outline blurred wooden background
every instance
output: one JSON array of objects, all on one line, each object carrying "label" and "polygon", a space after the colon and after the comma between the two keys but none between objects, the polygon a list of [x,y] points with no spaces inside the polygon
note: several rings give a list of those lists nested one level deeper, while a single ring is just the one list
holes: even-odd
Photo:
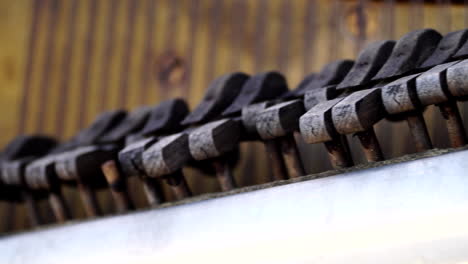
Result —
[{"label": "blurred wooden background", "polygon": [[[336,59],[353,58],[366,43],[382,39],[396,39],[411,30],[427,27],[435,28],[443,33],[465,28],[468,24],[467,7],[461,2],[412,0],[414,1],[304,0],[14,0],[0,0],[0,99],[0,146],[21,133],[41,133],[53,135],[64,140],[91,122],[98,112],[108,109],[122,108],[131,109],[144,104],[152,105],[175,96],[185,98],[193,108],[201,98],[210,81],[223,73],[240,70],[252,74],[268,70],[279,70],[287,76],[290,87],[294,88],[307,73],[320,70],[323,65]],[[270,178],[261,144],[243,144],[241,161],[235,175],[242,186],[265,182]],[[390,124],[382,121],[376,128],[387,156],[396,156],[413,151],[405,124]],[[0,231],[13,228],[18,230],[28,226],[23,207],[0,202]],[[319,172],[330,168],[324,147],[318,146],[301,146],[303,157],[309,172]],[[430,107],[425,114],[436,147],[446,147],[445,132],[438,112]],[[218,190],[216,180],[188,170],[189,182],[197,194]],[[84,217],[74,190],[66,190],[67,199],[75,208],[75,216]],[[131,190],[139,206],[146,206],[139,185],[132,179]],[[100,198],[108,213],[113,211],[109,193],[103,192]],[[45,202],[42,209],[51,221],[50,212]],[[462,110],[464,117],[468,117],[468,107]]]}]

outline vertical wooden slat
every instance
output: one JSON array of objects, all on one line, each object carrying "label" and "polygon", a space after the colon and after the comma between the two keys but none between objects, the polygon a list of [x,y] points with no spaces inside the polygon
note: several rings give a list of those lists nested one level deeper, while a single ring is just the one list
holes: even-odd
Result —
[{"label": "vertical wooden slat", "polygon": [[51,0],[46,0],[44,1],[39,1],[40,13],[40,18],[37,23],[38,36],[34,44],[36,46],[32,55],[35,59],[32,59],[32,69],[30,73],[28,91],[27,97],[29,97],[26,102],[26,108],[24,116],[25,120],[25,124],[23,132],[30,133],[36,130],[36,120],[38,116],[40,105],[39,98],[41,98],[40,83],[42,82],[46,70],[43,67],[47,57],[47,50],[49,46],[50,26],[54,22],[51,22],[51,15],[52,11],[51,4]]},{"label": "vertical wooden slat", "polygon": [[63,92],[64,80],[68,81],[70,55],[72,40],[74,33],[76,13],[76,1],[64,1],[58,8],[57,13],[56,30],[55,38],[53,40],[54,48],[50,50],[52,59],[50,67],[50,80],[47,85],[49,91],[43,94],[44,98],[47,103],[43,105],[44,117],[39,120],[42,125],[42,131],[48,134],[61,135],[61,131],[57,131],[57,129],[62,122],[57,122],[57,113],[62,113],[65,111],[57,111],[57,109],[64,109],[60,106],[62,105],[61,94]]},{"label": "vertical wooden slat", "polygon": [[114,60],[116,51],[115,45],[117,44],[116,35],[115,30],[116,32],[117,23],[118,11],[124,9],[120,7],[124,4],[122,0],[114,0],[110,6],[106,5],[105,4],[105,8],[109,10],[109,14],[107,18],[104,34],[105,34],[105,47],[103,51],[100,73],[98,88],[99,93],[97,96],[99,100],[97,107],[98,112],[102,111],[108,107],[110,107],[110,103],[108,104],[110,92],[113,90],[109,87],[111,84],[109,79],[111,78],[111,67],[115,65]]},{"label": "vertical wooden slat", "polygon": [[86,67],[89,67],[88,84],[88,95],[86,99],[86,107],[81,114],[84,116],[80,127],[84,127],[91,122],[103,107],[102,98],[104,91],[101,85],[103,79],[107,68],[108,60],[107,52],[111,49],[112,35],[111,27],[115,19],[111,13],[114,12],[118,2],[114,2],[112,7],[107,6],[106,1],[92,1],[96,2],[97,16],[96,14],[95,28],[93,33],[90,37],[91,44],[93,48],[89,63]]},{"label": "vertical wooden slat", "polygon": [[129,87],[129,76],[131,73],[129,70],[131,66],[130,64],[132,53],[131,55],[132,48],[134,44],[134,36],[136,17],[136,11],[139,5],[140,1],[134,1],[130,0],[128,3],[126,18],[125,32],[123,38],[123,48],[122,61],[120,69],[118,88],[115,92],[117,95],[116,106],[120,108],[124,108],[126,104],[127,96],[131,87]]},{"label": "vertical wooden slat", "polygon": [[105,109],[110,110],[119,108],[119,87],[121,83],[121,69],[125,61],[125,51],[126,41],[128,36],[127,25],[129,25],[128,14],[132,9],[130,4],[136,2],[131,0],[121,0],[116,11],[115,18],[115,22],[112,28],[114,32],[114,40],[113,51],[109,54],[110,58],[109,73],[107,81],[103,84],[103,88],[107,90],[102,98],[105,102]]},{"label": "vertical wooden slat", "polygon": [[[59,82],[59,88],[57,97],[58,99],[57,106],[52,110],[56,113],[51,112],[50,114],[55,117],[56,133],[59,137],[64,138],[64,133],[66,124],[70,124],[70,121],[64,120],[71,117],[66,115],[66,108],[68,100],[68,94],[72,83],[70,82],[72,58],[72,53],[75,46],[77,12],[79,1],[69,1],[70,7],[69,13],[64,15],[67,19],[63,23],[66,27],[66,32],[62,33],[66,38],[63,49],[64,51],[60,65],[60,73],[58,78]],[[74,98],[75,101],[78,98]]]},{"label": "vertical wooden slat", "polygon": [[88,103],[80,104],[82,93],[82,87],[80,84],[82,77],[83,64],[86,59],[86,50],[82,47],[86,47],[86,38],[88,35],[88,24],[90,21],[88,11],[92,1],[78,1],[76,8],[77,16],[76,22],[69,22],[75,25],[70,25],[70,27],[75,27],[74,32],[70,39],[71,46],[68,54],[69,58],[69,65],[66,70],[62,80],[61,103],[62,103],[60,111],[65,112],[63,116],[58,118],[63,124],[60,130],[61,137],[68,138],[77,133],[79,126],[79,117],[85,110],[88,106]]},{"label": "vertical wooden slat", "polygon": [[126,87],[127,96],[122,99],[125,101],[124,107],[128,109],[135,108],[143,103],[139,104],[142,91],[141,75],[139,71],[147,51],[145,46],[148,39],[148,37],[145,33],[148,18],[147,15],[147,10],[151,7],[150,0],[141,0],[137,5],[134,15],[135,24],[133,28],[132,44],[129,50],[129,57],[128,68],[126,73],[128,76]]},{"label": "vertical wooden slat", "polygon": [[141,105],[147,102],[147,98],[149,94],[150,87],[149,86],[151,76],[152,54],[152,47],[154,42],[155,30],[156,29],[155,24],[156,4],[154,0],[149,0],[148,7],[144,13],[145,19],[145,28],[142,33],[144,37],[143,57],[140,64],[140,68],[138,69],[137,73],[140,77],[140,92],[138,102]]},{"label": "vertical wooden slat", "polygon": [[[90,83],[92,65],[91,66],[92,59],[95,53],[95,45],[93,45],[93,39],[94,39],[97,26],[98,12],[98,1],[92,1],[89,5],[87,27],[87,34],[85,40],[85,44],[83,47],[84,59],[81,68],[81,77],[79,86],[81,87],[81,95],[79,101],[79,105],[82,107],[80,113],[77,120],[78,122],[77,128],[80,129],[84,127],[87,121],[87,109],[91,107],[90,100]],[[60,116],[62,111],[57,111],[57,115]],[[58,123],[61,118],[57,118]],[[63,107],[59,109],[63,109]]]}]

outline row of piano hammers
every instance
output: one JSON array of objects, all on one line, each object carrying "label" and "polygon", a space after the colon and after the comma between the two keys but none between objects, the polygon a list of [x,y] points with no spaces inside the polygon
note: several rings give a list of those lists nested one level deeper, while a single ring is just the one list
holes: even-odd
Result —
[{"label": "row of piano hammers", "polygon": [[127,177],[136,176],[141,179],[149,204],[156,205],[164,201],[159,188],[161,180],[170,187],[178,200],[192,195],[182,171],[185,166],[191,166],[216,175],[222,190],[230,190],[237,187],[232,172],[238,157],[239,143],[243,141],[260,141],[264,143],[274,179],[278,180],[305,175],[304,168],[293,134],[299,132],[304,141],[311,144],[324,143],[334,168],[354,166],[346,136],[353,133],[359,140],[368,163],[385,159],[372,126],[384,118],[393,121],[406,120],[417,150],[424,151],[433,148],[423,116],[424,109],[430,105],[437,105],[446,121],[451,147],[465,146],[467,140],[464,127],[457,106],[457,101],[463,101],[468,93],[468,58],[468,30],[452,32],[444,36],[431,28],[409,32],[397,41],[380,41],[372,43],[363,49],[356,60],[340,60],[328,64],[317,74],[310,74],[293,90],[289,90],[285,77],[279,72],[266,72],[250,76],[239,72],[223,75],[212,82],[200,104],[191,113],[183,99],[167,100],[154,107],[143,107],[128,113],[119,110],[103,113],[88,127],[66,142],[58,144],[54,139],[42,136],[21,136],[13,140],[2,153],[0,185],[0,199],[25,203],[33,225],[41,224],[35,202],[47,198],[58,222],[62,222],[72,218],[61,192],[62,184],[76,186],[88,217],[95,217],[101,213],[94,194],[97,189],[110,188],[118,211],[123,212],[134,208],[126,188]]}]

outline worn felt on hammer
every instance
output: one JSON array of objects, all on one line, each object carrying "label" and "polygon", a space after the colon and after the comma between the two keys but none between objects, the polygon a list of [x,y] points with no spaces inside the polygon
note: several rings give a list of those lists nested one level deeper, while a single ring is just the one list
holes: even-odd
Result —
[{"label": "worn felt on hammer", "polygon": [[384,41],[380,41],[374,42],[366,46],[360,53],[353,66],[342,82],[337,85],[337,89],[342,89],[351,88],[362,85],[366,84],[370,81],[386,62],[390,56],[395,45],[395,41],[388,40]]},{"label": "worn felt on hammer", "polygon": [[304,106],[307,111],[319,103],[325,101],[334,99],[339,96],[342,92],[344,90],[338,90],[336,89],[336,85],[332,85],[325,87],[322,89],[312,90],[307,92],[304,97]]},{"label": "worn felt on hammer", "polygon": [[38,135],[22,135],[13,139],[4,149],[2,153],[2,160],[14,160],[22,157],[29,156],[41,156],[51,151],[51,149],[57,145],[57,141],[50,137]]},{"label": "worn felt on hammer", "polygon": [[99,139],[106,133],[108,132],[120,123],[125,117],[127,113],[122,110],[111,111],[105,112],[99,115],[93,123],[87,128],[80,132],[76,137],[76,141],[78,141],[80,146],[86,145],[90,145],[94,144],[99,143]]},{"label": "worn felt on hammer", "polygon": [[187,117],[189,110],[187,103],[183,99],[178,98],[174,99],[170,99],[162,102],[152,109],[149,118],[141,132],[145,136],[169,134],[180,130],[183,127],[179,124],[183,119]]},{"label": "worn felt on hammer", "polygon": [[250,105],[257,102],[265,101],[277,98],[283,94],[288,91],[288,86],[285,77],[281,73],[272,71],[273,72],[268,72],[257,74],[248,79],[242,87],[240,94],[236,98],[233,103],[224,110],[222,114],[224,116],[230,116],[234,114],[238,114],[244,106]]},{"label": "worn felt on hammer", "polygon": [[420,68],[425,69],[444,63],[457,58],[456,52],[465,44],[468,39],[468,29],[458,30],[460,31],[451,32],[443,36],[443,37],[432,54],[423,62]]},{"label": "worn felt on hammer", "polygon": [[324,66],[322,70],[317,76],[317,77],[310,81],[302,91],[301,95],[303,95],[307,92],[313,90],[322,88],[330,85],[334,85],[338,84],[342,81],[352,68],[355,62],[351,60],[338,60],[328,64]]},{"label": "worn felt on hammer", "polygon": [[243,85],[248,80],[249,76],[243,73],[230,73],[217,78],[210,85],[202,101],[181,123],[183,125],[192,125],[202,123],[218,116],[224,109],[230,105],[240,92]]},{"label": "worn felt on hammer", "polygon": [[126,136],[131,133],[142,129],[144,125],[148,119],[150,112],[151,108],[146,106],[145,107],[141,107],[134,110],[128,114],[126,116],[123,120],[110,131],[102,136],[99,141],[102,143],[110,143],[123,142]]},{"label": "worn felt on hammer", "polygon": [[398,77],[410,73],[416,69],[430,56],[437,46],[442,37],[438,32],[432,29],[423,29],[414,31],[408,33],[398,40],[389,58],[379,71],[376,76],[373,77],[372,81],[378,81],[390,78]]}]

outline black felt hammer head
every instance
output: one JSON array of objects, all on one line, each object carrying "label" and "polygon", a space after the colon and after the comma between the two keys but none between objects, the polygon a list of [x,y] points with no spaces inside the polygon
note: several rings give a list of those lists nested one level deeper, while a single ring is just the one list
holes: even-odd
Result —
[{"label": "black felt hammer head", "polygon": [[221,114],[235,99],[239,94],[244,84],[248,80],[249,76],[243,73],[231,73],[222,76],[214,80],[210,85],[202,101],[181,123],[183,125],[193,125],[208,121],[221,115]]},{"label": "black felt hammer head", "polygon": [[377,74],[372,80],[377,81],[389,78],[393,78],[401,76],[401,75],[410,73],[415,70],[433,53],[442,37],[442,35],[433,29],[422,29],[414,31],[408,33],[398,40],[389,58]]},{"label": "black felt hammer head", "polygon": [[168,134],[176,132],[182,128],[180,123],[183,119],[187,117],[189,110],[188,106],[184,99],[176,98],[174,99],[170,99],[162,102],[151,110],[149,119],[146,124],[141,133],[146,136],[157,135],[161,135]]},{"label": "black felt hammer head", "polygon": [[283,94],[288,91],[288,86],[285,77],[281,73],[277,72],[265,72],[253,76],[244,84],[240,93],[236,98],[232,104],[223,112],[223,116],[230,116],[234,114],[239,114],[243,107],[250,105],[254,103],[268,100],[278,98]]}]

